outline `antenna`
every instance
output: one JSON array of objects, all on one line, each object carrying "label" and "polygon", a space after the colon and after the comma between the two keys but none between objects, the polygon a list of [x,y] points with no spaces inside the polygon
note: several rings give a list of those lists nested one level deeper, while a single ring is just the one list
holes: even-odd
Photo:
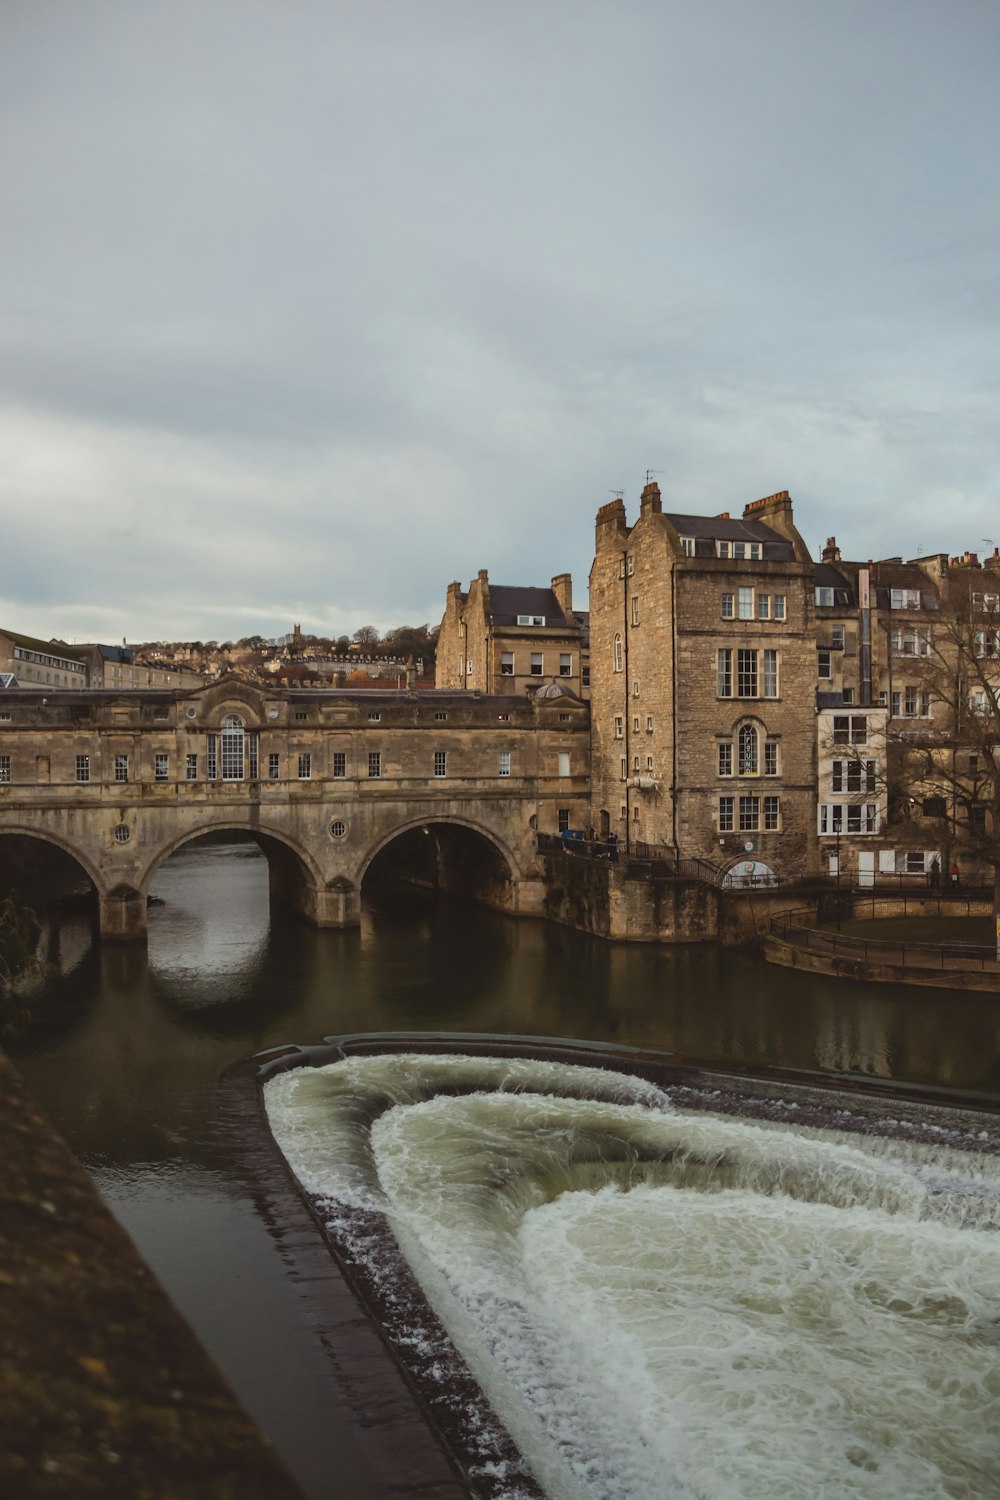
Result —
[{"label": "antenna", "polygon": [[615,497],[619,499],[624,499],[625,491],[622,487],[622,489],[612,489],[608,491]]},{"label": "antenna", "polygon": [[989,548],[995,548],[995,543],[993,539],[984,537],[980,539],[984,545]]},{"label": "antenna", "polygon": [[660,474],[665,471],[651,469],[646,469],[646,484],[650,483],[654,475]]}]

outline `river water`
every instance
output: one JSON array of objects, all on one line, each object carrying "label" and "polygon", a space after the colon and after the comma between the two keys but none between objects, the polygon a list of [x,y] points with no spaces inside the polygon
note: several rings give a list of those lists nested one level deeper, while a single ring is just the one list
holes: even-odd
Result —
[{"label": "river water", "polygon": [[[1000,1095],[1000,1012],[992,996],[861,986],[796,975],[720,950],[610,946],[543,923],[521,922],[414,893],[376,892],[366,906],[360,932],[318,932],[268,909],[266,864],[250,846],[182,850],[156,877],[148,946],[94,946],[83,922],[68,918],[53,935],[52,951],[66,970],[45,996],[52,1024],[21,1046],[16,1059],[29,1088],[94,1175],[101,1191],[309,1497],[328,1496],[334,1473],[344,1493],[377,1495],[347,1416],[350,1375],[317,1340],[311,1310],[282,1250],[281,1235],[238,1170],[219,1113],[218,1079],[229,1063],[264,1049],[353,1031],[440,1031],[568,1037],[662,1050],[742,1068],[762,1065],[902,1082],[996,1098]],[[710,1391],[693,1393],[687,1374],[671,1394],[658,1383],[680,1356],[659,1334],[643,1347],[643,1303],[623,1296],[628,1273],[607,1258],[614,1248],[641,1238],[675,1266],[694,1243],[726,1246],[709,1282],[719,1330],[735,1329],[734,1288],[745,1256],[758,1256],[762,1299],[814,1247],[813,1273],[787,1285],[801,1312],[801,1349],[817,1344],[834,1363],[840,1327],[854,1328],[865,1297],[878,1311],[878,1278],[850,1277],[835,1312],[809,1303],[808,1285],[835,1286],[874,1253],[865,1234],[840,1220],[822,1225],[822,1194],[801,1195],[776,1224],[772,1200],[747,1178],[675,1215],[672,1205],[686,1184],[673,1179],[553,1197],[533,1203],[503,1274],[528,1276],[555,1317],[631,1324],[644,1373],[631,1405],[641,1428],[652,1433],[663,1410],[676,1430],[728,1414],[742,1432],[742,1403],[778,1381],[757,1369],[740,1391],[721,1377]],[[979,1247],[977,1227],[931,1223],[911,1203],[903,1237],[882,1237],[912,1294],[932,1306],[935,1284],[947,1283],[946,1333],[975,1344],[970,1411],[993,1374],[979,1362],[993,1273],[946,1237]],[[420,1141],[442,1132],[462,1141],[465,1158],[478,1138],[501,1140],[514,1177],[531,1177],[517,1167],[525,1100],[485,1101],[488,1116],[435,1117],[444,1104],[430,1097],[381,1123],[377,1158],[408,1222],[417,1223],[429,1202],[425,1184],[441,1169]],[[937,1452],[918,1452],[895,1490],[885,1487],[871,1432],[849,1438],[859,1494],[993,1494],[992,1481],[957,1478]],[[911,1324],[896,1307],[887,1357],[935,1363],[918,1336],[899,1345]],[[497,1266],[497,1245],[481,1244],[466,1206],[453,1253]],[[731,1455],[719,1464],[732,1478],[702,1493],[744,1499],[759,1481]],[[676,1288],[687,1344],[703,1341],[690,1277]],[[572,1102],[544,1128],[560,1140],[580,1133],[573,1111],[595,1107]],[[799,1430],[810,1416],[785,1390],[770,1409]],[[573,1261],[572,1293],[544,1282],[551,1266]],[[753,1135],[725,1149],[760,1165],[765,1153]],[[414,1231],[413,1258],[439,1264],[440,1250]],[[626,1112],[612,1130],[646,1129],[620,1100],[601,1107]],[[883,1437],[897,1419],[888,1408],[878,1416]],[[876,1194],[858,1212],[885,1214]],[[691,1488],[680,1465],[677,1494],[703,1492]],[[913,1186],[914,1165],[890,1168]],[[933,1489],[935,1471],[949,1474],[948,1488]],[[843,1153],[844,1145],[822,1140],[815,1149]],[[655,1128],[677,1129],[667,1111]],[[734,1206],[729,1191],[754,1198]],[[650,1285],[663,1270],[649,1261]]]}]

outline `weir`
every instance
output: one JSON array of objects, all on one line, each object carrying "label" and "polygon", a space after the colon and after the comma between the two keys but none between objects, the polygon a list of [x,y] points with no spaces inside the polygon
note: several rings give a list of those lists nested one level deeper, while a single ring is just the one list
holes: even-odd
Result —
[{"label": "weir", "polygon": [[[488,1402],[466,1439],[466,1460],[479,1473],[498,1462],[490,1416],[496,1413],[548,1500],[632,1500],[736,1492],[745,1498],[826,1490],[845,1496],[981,1496],[981,1475],[996,1471],[1000,1448],[983,1414],[1000,1369],[993,1330],[1000,1280],[1000,1182],[996,1121],[783,1084],[780,1092],[654,1063],[664,1086],[615,1070],[613,1053],[601,1069],[507,1054],[479,1055],[384,1052],[375,1037],[334,1049],[278,1059],[264,1088],[272,1129],[333,1244],[370,1288],[397,1276],[400,1246],[433,1311],[424,1322],[412,1299],[375,1297],[389,1337],[401,1351],[433,1347],[433,1361],[410,1360],[433,1411],[470,1369]],[[439,1322],[449,1331],[452,1355],[442,1349]]]}]

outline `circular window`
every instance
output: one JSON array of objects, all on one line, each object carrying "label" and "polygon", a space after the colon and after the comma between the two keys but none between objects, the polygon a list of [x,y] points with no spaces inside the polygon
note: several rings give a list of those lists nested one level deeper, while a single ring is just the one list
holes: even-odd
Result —
[{"label": "circular window", "polygon": [[185,711],[186,715],[190,720],[197,716],[197,709],[190,705]]},{"label": "circular window", "polygon": [[330,832],[333,837],[338,839],[344,837],[347,831],[347,824],[343,821],[338,819],[331,822],[330,828]]},{"label": "circular window", "polygon": [[268,709],[267,716],[269,720],[275,720],[278,718],[279,712],[277,708],[272,707]]},{"label": "circular window", "polygon": [[116,842],[123,845],[129,842],[131,835],[130,828],[122,823],[114,828],[114,838]]}]

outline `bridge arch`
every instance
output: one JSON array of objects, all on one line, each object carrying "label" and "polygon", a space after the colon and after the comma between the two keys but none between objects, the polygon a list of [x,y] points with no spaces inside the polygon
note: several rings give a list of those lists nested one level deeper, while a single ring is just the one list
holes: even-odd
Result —
[{"label": "bridge arch", "polygon": [[15,836],[39,841],[59,849],[76,862],[90,881],[98,895],[103,895],[107,888],[107,882],[89,856],[76,844],[45,827],[24,823],[12,823],[5,820],[0,830],[0,840],[7,836]]},{"label": "bridge arch", "polygon": [[493,846],[506,862],[514,879],[519,880],[522,876],[518,861],[507,843],[489,826],[471,818],[450,814],[437,816],[430,814],[400,822],[379,836],[369,847],[358,870],[356,884],[360,887],[375,857],[401,836],[425,828],[455,826],[479,835]]},{"label": "bridge arch", "polygon": [[382,869],[383,873],[472,899],[499,910],[514,912],[519,909],[522,873],[517,859],[507,842],[479,819],[443,812],[406,820],[381,833],[368,848],[358,868],[356,887],[359,898],[366,880]]},{"label": "bridge arch", "polygon": [[148,892],[149,884],[161,864],[186,844],[210,834],[238,833],[260,843],[263,852],[269,856],[278,845],[293,856],[309,884],[315,888],[322,887],[324,879],[314,859],[306,847],[283,830],[257,821],[230,817],[222,820],[207,821],[188,828],[159,846],[146,863],[140,874],[138,884],[143,893]]},{"label": "bridge arch", "polygon": [[241,840],[256,843],[267,860],[270,892],[273,900],[294,908],[315,922],[324,916],[326,881],[309,849],[285,831],[272,825],[235,817],[205,822],[186,829],[160,846],[146,863],[136,883],[144,905],[151,882],[157,871],[170,856],[186,845],[207,835],[240,834]]}]

